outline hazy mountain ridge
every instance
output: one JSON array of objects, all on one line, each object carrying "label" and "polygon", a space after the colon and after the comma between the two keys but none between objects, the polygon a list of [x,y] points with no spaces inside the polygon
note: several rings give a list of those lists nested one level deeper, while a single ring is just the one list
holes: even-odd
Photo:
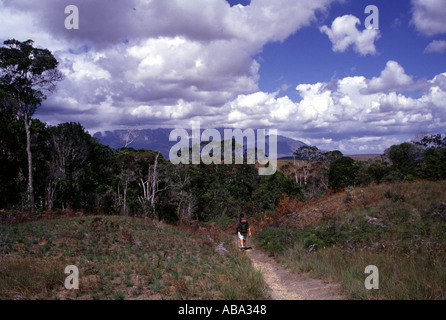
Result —
[{"label": "hazy mountain ridge", "polygon": [[[168,158],[170,149],[178,142],[176,141],[169,141],[169,136],[173,129],[157,128],[159,129],[143,129],[130,131],[126,130],[118,130],[94,133],[94,137],[98,139],[101,144],[107,145],[115,149],[124,147],[129,143],[129,147],[136,149],[148,149],[161,152],[165,158]],[[289,156],[292,156],[293,152],[301,146],[307,145],[301,141],[292,139],[284,136],[278,135],[277,138],[277,154],[278,158]],[[220,133],[224,140],[224,129],[217,129]],[[266,139],[266,150],[269,151],[268,139]],[[187,130],[190,134],[192,130]]]}]

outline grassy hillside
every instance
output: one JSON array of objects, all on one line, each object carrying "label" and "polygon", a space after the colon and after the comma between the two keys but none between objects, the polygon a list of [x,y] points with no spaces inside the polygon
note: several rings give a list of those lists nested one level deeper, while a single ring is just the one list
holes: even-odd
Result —
[{"label": "grassy hillside", "polygon": [[[286,214],[266,218],[261,222],[262,230],[256,236],[257,243],[293,270],[310,274],[310,275],[341,282],[347,295],[354,299],[446,299],[446,181],[434,182],[420,181],[411,183],[400,183],[376,185],[364,188],[348,189],[347,192],[332,194],[303,204],[299,203],[285,202],[289,210],[281,209]],[[364,283],[366,278],[365,269],[369,265],[375,265],[379,272],[379,290],[366,290]]]},{"label": "grassy hillside", "polygon": [[[263,299],[266,294],[262,275],[253,269],[247,257],[236,250],[232,239],[220,232],[215,225],[195,230],[180,228],[138,218],[97,216],[50,220],[0,226],[0,299],[258,299]],[[67,265],[76,265],[79,270],[79,290],[65,290],[64,285],[65,277],[64,270]],[[215,251],[216,246],[221,243],[228,250],[229,254],[221,255]]]}]

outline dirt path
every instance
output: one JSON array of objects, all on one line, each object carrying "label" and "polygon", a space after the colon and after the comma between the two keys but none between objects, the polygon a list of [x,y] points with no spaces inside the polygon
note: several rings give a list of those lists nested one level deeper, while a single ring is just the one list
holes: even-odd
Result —
[{"label": "dirt path", "polygon": [[271,291],[271,299],[276,300],[343,300],[346,298],[338,293],[340,286],[336,284],[330,284],[326,283],[321,280],[313,279],[292,273],[288,270],[287,270],[265,254],[259,250],[256,250],[254,246],[252,250],[247,250],[246,253],[251,260],[255,268],[261,271],[267,284]]}]

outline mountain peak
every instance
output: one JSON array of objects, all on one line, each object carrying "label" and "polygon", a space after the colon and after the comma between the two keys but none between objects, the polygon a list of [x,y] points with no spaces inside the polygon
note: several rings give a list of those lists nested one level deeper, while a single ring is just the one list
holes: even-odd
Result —
[{"label": "mountain peak", "polygon": [[[127,146],[136,149],[147,149],[161,152],[166,159],[168,159],[170,150],[176,143],[176,141],[169,141],[169,135],[175,129],[159,128],[157,129],[136,129],[131,131],[129,130],[119,130],[100,132],[95,133],[94,137],[98,139],[101,144],[107,145],[114,149],[123,148]],[[292,156],[293,152],[306,143],[283,136],[279,135],[277,137],[277,154],[278,158],[289,156]],[[224,129],[216,129],[223,135]],[[191,133],[191,130],[186,130],[190,133]],[[201,128],[201,132],[205,131]],[[268,146],[268,138],[266,142]]]}]

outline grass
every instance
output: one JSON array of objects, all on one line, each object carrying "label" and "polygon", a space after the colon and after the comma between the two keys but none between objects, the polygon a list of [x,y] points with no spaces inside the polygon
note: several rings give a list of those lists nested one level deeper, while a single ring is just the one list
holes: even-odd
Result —
[{"label": "grass", "polygon": [[[204,234],[195,231],[137,218],[110,216],[98,216],[30,222],[21,224],[0,226],[0,299],[75,299],[112,300],[135,299],[261,299],[266,298],[265,285],[261,274],[253,269],[248,258],[239,252],[230,238],[222,233],[216,233],[213,228],[210,235],[231,252],[225,256],[215,252],[215,247],[204,240]],[[63,272],[68,265],[76,265],[79,270],[79,290],[65,290],[64,285],[65,278],[69,275]],[[205,225],[201,230],[207,230]]]},{"label": "grass", "polygon": [[[264,228],[256,237],[256,242],[285,265],[297,272],[308,273],[313,276],[340,282],[351,299],[446,299],[446,181],[437,182],[419,181],[418,182],[377,185],[366,188],[354,190],[353,196],[349,195],[348,204],[343,210],[325,208],[326,212],[311,224],[298,228],[292,223],[288,226]],[[379,290],[366,290],[364,283],[366,278],[365,269],[369,265],[377,266],[379,273]],[[317,201],[313,205],[317,210]],[[324,204],[329,202],[325,199]]]}]

